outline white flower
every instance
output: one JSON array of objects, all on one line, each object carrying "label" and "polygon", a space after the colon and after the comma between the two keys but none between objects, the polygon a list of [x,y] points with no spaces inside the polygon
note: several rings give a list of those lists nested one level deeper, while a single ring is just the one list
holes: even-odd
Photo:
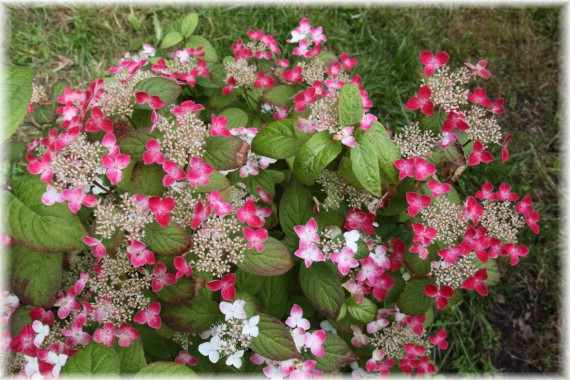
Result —
[{"label": "white flower", "polygon": [[242,334],[247,335],[254,337],[258,336],[259,332],[259,328],[257,327],[257,323],[258,325],[260,319],[259,315],[256,315],[249,319],[250,320],[245,320],[243,325]]},{"label": "white flower", "polygon": [[225,315],[225,320],[229,320],[234,318],[239,319],[246,319],[246,314],[244,310],[245,300],[236,300],[233,304],[228,302],[221,302],[220,307],[221,312]]},{"label": "white flower", "polygon": [[302,347],[304,347],[305,343],[304,337],[305,333],[305,329],[299,327],[292,330],[291,329],[291,334],[297,349],[297,350],[301,351]]},{"label": "white flower", "polygon": [[30,377],[35,374],[40,372],[39,371],[39,365],[37,357],[32,357],[25,355],[24,354],[24,358],[27,362],[24,369],[26,376]]},{"label": "white flower", "polygon": [[299,42],[306,37],[306,34],[298,32],[299,31],[294,30],[291,32],[292,38],[287,41],[290,43],[295,43]]},{"label": "white flower", "polygon": [[59,355],[54,352],[50,351],[48,354],[47,358],[47,362],[48,362],[54,365],[53,370],[52,368],[52,373],[54,377],[59,377],[59,375],[61,371],[61,369],[65,364],[68,358],[68,355],[63,354],[59,354]]},{"label": "white flower", "polygon": [[322,320],[324,321],[320,322],[320,327],[324,330],[333,333],[334,335],[338,335],[337,330],[327,321],[329,320]]},{"label": "white flower", "polygon": [[240,368],[242,364],[242,362],[241,358],[244,354],[244,350],[240,350],[231,355],[228,356],[226,360],[226,365],[230,366],[232,365],[236,368]]},{"label": "white flower", "polygon": [[199,352],[203,355],[208,357],[212,363],[217,363],[220,356],[218,350],[221,349],[221,341],[218,336],[214,336],[209,342],[202,343],[198,347]]},{"label": "white flower", "polygon": [[356,243],[360,238],[360,234],[357,230],[353,230],[344,233],[344,237],[346,241],[346,245],[353,251],[357,253],[358,247]]},{"label": "white flower", "polygon": [[4,301],[7,307],[14,309],[18,307],[19,305],[19,300],[17,296],[13,294],[9,294],[5,299],[5,301]]},{"label": "white flower", "polygon": [[33,322],[32,327],[34,331],[38,334],[34,339],[34,345],[38,348],[40,347],[43,341],[50,331],[49,326],[45,326],[38,320],[37,320]]}]

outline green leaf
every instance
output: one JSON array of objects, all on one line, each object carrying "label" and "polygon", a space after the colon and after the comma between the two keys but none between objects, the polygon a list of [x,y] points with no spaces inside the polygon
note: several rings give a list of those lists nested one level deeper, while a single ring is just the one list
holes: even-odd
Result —
[{"label": "green leaf", "polygon": [[377,150],[377,154],[382,180],[394,184],[399,183],[399,173],[393,162],[401,158],[399,149],[388,135],[384,127],[379,122],[373,122],[371,128],[363,134]]},{"label": "green leaf", "polygon": [[62,374],[75,376],[80,375],[109,375],[107,376],[118,375],[120,372],[120,358],[116,351],[110,348],[92,341],[89,345],[79,350],[70,358],[62,369]]},{"label": "green leaf", "polygon": [[157,254],[162,255],[173,256],[180,255],[189,250],[191,246],[191,237],[183,228],[174,222],[170,222],[166,229],[154,221],[151,225],[147,225],[145,239],[148,249]]},{"label": "green leaf", "polygon": [[289,184],[282,197],[279,204],[279,213],[280,223],[284,233],[290,236],[296,236],[294,229],[295,226],[306,224],[310,218],[314,216],[312,209],[313,205],[312,195],[309,189],[297,181],[293,180]]},{"label": "green leaf", "polygon": [[237,266],[248,273],[260,276],[276,276],[287,272],[293,267],[294,263],[292,258],[284,244],[272,237],[268,237],[266,241],[263,243],[265,247],[263,251],[259,252],[256,249],[246,250],[244,254],[244,260],[237,264]]},{"label": "green leaf", "polygon": [[182,348],[177,344],[171,340],[172,334],[164,336],[163,332],[166,330],[173,331],[164,322],[159,330],[153,329],[146,325],[142,325],[136,326],[140,333],[145,354],[149,361],[170,361],[174,359]]},{"label": "green leaf", "polygon": [[246,142],[236,137],[230,137],[219,136],[215,137],[207,137],[205,140],[206,142],[204,159],[218,170],[229,170],[238,168],[242,166],[246,163],[249,146]]},{"label": "green leaf", "polygon": [[265,90],[260,98],[266,103],[271,104],[277,106],[283,106],[285,105],[291,107],[293,104],[293,97],[297,94],[298,90],[296,87],[287,85],[278,85]]},{"label": "green leaf", "polygon": [[121,373],[128,373],[132,374],[137,372],[147,365],[145,357],[142,343],[141,339],[137,339],[131,342],[130,346],[126,347],[122,347],[115,343],[114,348],[118,355],[120,364],[120,369]]},{"label": "green leaf", "polygon": [[302,144],[308,140],[310,135],[301,131],[296,128],[296,121],[292,119],[287,119],[272,122],[262,129],[255,137],[252,142],[252,151],[263,156],[279,159],[283,159],[295,156]]},{"label": "green leaf", "polygon": [[360,182],[357,177],[353,170],[353,166],[352,161],[349,157],[342,157],[340,162],[339,173],[343,179],[353,186],[363,190],[364,186]]},{"label": "green leaf", "polygon": [[203,286],[204,280],[197,281],[196,277],[191,276],[189,277],[183,277],[177,280],[177,281],[174,285],[166,286],[163,289],[157,293],[158,297],[163,301],[177,304],[190,302],[195,297]]},{"label": "green leaf", "polygon": [[398,298],[397,304],[401,312],[405,314],[417,316],[426,313],[435,303],[435,298],[431,298],[425,295],[424,288],[426,285],[434,283],[433,279],[411,279],[407,284],[403,291]]},{"label": "green leaf", "polygon": [[178,44],[179,43],[183,40],[183,36],[178,32],[169,32],[164,38],[164,39],[161,44],[161,48],[164,49],[171,47]]},{"label": "green leaf", "polygon": [[248,125],[248,121],[249,117],[246,112],[238,108],[228,108],[223,111],[220,116],[226,117],[227,123],[226,127],[231,130],[232,129],[242,127]]},{"label": "green leaf", "polygon": [[198,24],[199,20],[199,15],[196,13],[189,13],[183,18],[180,31],[181,33],[184,37],[188,37],[192,35],[196,28]]},{"label": "green leaf", "polygon": [[0,137],[0,141],[3,141],[10,137],[16,130],[25,117],[31,99],[32,91],[32,80],[35,72],[34,69],[26,67],[7,67],[4,72],[3,85],[5,97],[4,109],[7,113]]},{"label": "green leaf", "polygon": [[246,186],[249,193],[257,195],[257,186],[262,187],[264,191],[268,193],[273,197],[275,197],[275,183],[281,183],[284,179],[284,173],[280,171],[265,169],[259,169],[259,174],[255,176],[251,175],[245,178],[241,178],[239,171],[235,171],[227,175],[234,183],[244,183]]},{"label": "green leaf", "polygon": [[272,360],[283,361],[295,358],[300,359],[301,355],[297,349],[288,328],[281,322],[277,319],[265,314],[260,314],[260,320],[257,326],[259,329],[259,335],[251,339],[251,349],[260,355]]},{"label": "green leaf", "polygon": [[122,153],[130,155],[132,160],[139,162],[143,162],[143,155],[146,151],[146,144],[151,138],[148,133],[146,129],[137,129],[130,132],[122,137],[118,139],[117,144],[120,148],[121,152]]},{"label": "green leaf", "polygon": [[371,193],[379,197],[381,194],[381,184],[380,173],[377,150],[373,145],[372,141],[366,138],[367,134],[363,134],[359,138],[355,147],[350,152],[350,157],[352,165],[352,172],[362,186]]},{"label": "green leaf", "polygon": [[420,257],[419,254],[407,251],[404,254],[404,261],[407,267],[415,276],[420,277],[425,277],[431,270],[431,262],[440,258],[437,255],[437,250],[435,246],[428,248],[429,253],[425,260]]},{"label": "green leaf", "polygon": [[405,287],[406,284],[401,274],[398,272],[385,271],[386,275],[387,274],[394,280],[395,284],[392,288],[389,289],[386,296],[384,300],[387,303],[392,302],[396,302],[399,296]]},{"label": "green leaf", "polygon": [[325,262],[314,262],[310,268],[306,268],[304,264],[301,265],[299,278],[301,287],[308,300],[315,309],[333,319],[337,319],[340,313],[341,307],[344,301],[344,292],[340,284],[340,280],[337,276],[337,270],[331,263]]},{"label": "green leaf", "polygon": [[229,180],[223,175],[219,171],[214,171],[210,177],[210,182],[208,185],[192,187],[193,191],[198,192],[207,193],[211,192],[215,190],[222,190],[228,188],[231,184]]},{"label": "green leaf", "polygon": [[323,131],[313,135],[298,151],[295,156],[294,173],[297,179],[304,184],[308,185],[312,185],[317,177],[336,156],[341,152],[342,148],[341,142],[333,139],[328,131]]},{"label": "green leaf", "polygon": [[184,304],[163,304],[160,316],[164,322],[175,330],[185,333],[200,333],[207,330],[222,317],[218,303],[201,294],[193,299],[190,303]]},{"label": "green leaf", "polygon": [[[152,77],[139,81],[135,86],[135,92],[143,91],[147,93],[151,96],[159,96],[165,103],[167,105],[175,102],[182,90],[181,86],[171,80],[161,77]],[[146,105],[137,105],[137,107],[145,109],[150,109],[150,106]]]},{"label": "green leaf", "polygon": [[123,179],[118,183],[118,187],[132,194],[142,194],[148,196],[162,196],[166,189],[163,187],[162,183],[165,173],[161,166],[156,164],[146,165],[132,161],[123,172]]},{"label": "green leaf", "polygon": [[374,320],[378,309],[375,303],[369,299],[365,298],[359,303],[356,302],[356,297],[351,297],[346,300],[347,309],[350,315],[359,321],[363,323],[368,323]]},{"label": "green leaf", "polygon": [[40,124],[51,124],[55,122],[58,116],[56,112],[52,106],[44,105],[36,105],[34,108],[33,116],[36,122]]},{"label": "green leaf", "polygon": [[484,283],[489,286],[493,286],[499,283],[501,275],[496,260],[490,259],[486,263],[482,263],[479,259],[473,259],[474,267],[478,270],[485,268],[487,272],[488,278]]},{"label": "green leaf", "polygon": [[251,294],[251,295],[255,295],[261,288],[263,286],[265,277],[257,276],[249,273],[245,271],[240,268],[236,269],[236,288],[239,289],[244,290]]},{"label": "green leaf", "polygon": [[260,290],[257,295],[264,309],[273,316],[279,319],[288,311],[287,306],[288,292],[287,288],[288,284],[288,277],[283,275],[279,276],[274,276],[266,277]]},{"label": "green leaf", "polygon": [[359,88],[353,84],[346,84],[340,89],[339,104],[339,120],[342,126],[347,126],[357,124],[362,120],[363,114],[363,108],[362,99]]},{"label": "green leaf", "polygon": [[186,42],[186,47],[194,48],[198,48],[199,46],[203,46],[203,50],[205,54],[203,58],[209,63],[218,61],[218,57],[214,48],[209,41],[202,37],[193,35],[188,38],[187,44]]},{"label": "green leaf", "polygon": [[154,362],[141,369],[141,370],[134,375],[134,378],[152,378],[154,379],[166,377],[173,377],[180,378],[186,376],[194,376],[195,372],[189,367],[175,362]]},{"label": "green leaf", "polygon": [[20,306],[10,315],[8,324],[9,328],[10,335],[13,337],[17,337],[19,335],[20,331],[25,324],[29,324],[33,323],[29,314],[33,307],[34,306]]},{"label": "green leaf", "polygon": [[317,357],[308,351],[307,352],[307,357],[317,362],[316,368],[320,370],[329,372],[336,371],[356,360],[358,360],[358,358],[352,351],[344,340],[340,337],[331,333],[326,333],[326,338],[324,345],[325,355],[322,357]]},{"label": "green leaf", "polygon": [[42,307],[46,309],[51,308],[56,299],[57,293],[61,288],[63,255],[60,253],[45,254],[37,252],[18,246],[11,247],[11,253],[14,257],[11,276],[13,290],[20,300],[24,304]]},{"label": "green leaf", "polygon": [[46,190],[46,184],[40,181],[39,176],[29,175],[24,175],[16,178],[12,181],[12,192],[5,192],[5,208],[8,216],[6,226],[8,235],[22,245],[39,252],[67,252],[81,249],[85,247],[82,241],[82,236],[88,234],[78,216],[71,213],[66,204],[61,203],[46,207],[41,200],[42,195]]}]

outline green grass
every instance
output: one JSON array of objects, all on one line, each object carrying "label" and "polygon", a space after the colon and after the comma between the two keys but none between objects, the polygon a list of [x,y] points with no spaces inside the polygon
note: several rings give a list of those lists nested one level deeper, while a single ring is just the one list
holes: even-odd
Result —
[{"label": "green grass", "polygon": [[[560,8],[423,8],[341,7],[299,8],[279,7],[172,7],[168,8],[126,7],[87,8],[75,6],[66,8],[9,7],[8,59],[14,64],[38,68],[48,85],[63,77],[76,88],[83,88],[96,77],[107,75],[105,70],[127,51],[136,51],[144,42],[157,43],[153,17],[159,19],[164,34],[190,10],[198,11],[202,17],[196,33],[210,39],[221,58],[231,54],[230,45],[250,28],[272,33],[281,45],[302,17],[308,17],[314,25],[322,25],[328,38],[325,48],[337,52],[345,52],[359,60],[360,65],[356,68],[375,106],[373,112],[390,128],[399,128],[415,118],[414,114],[404,110],[403,104],[418,89],[419,77],[418,52],[425,49],[433,51],[445,50],[451,54],[451,66],[487,58],[493,77],[484,85],[492,98],[505,97],[507,110],[499,119],[505,131],[515,135],[510,147],[512,155],[509,165],[492,164],[468,169],[462,177],[460,191],[471,195],[481,184],[481,178],[488,178],[496,185],[508,180],[518,193],[531,193],[541,215],[540,236],[526,235],[521,240],[531,248],[531,253],[517,267],[501,266],[506,279],[484,299],[468,294],[463,303],[449,314],[439,316],[441,323],[446,325],[451,342],[450,349],[434,357],[441,371],[461,373],[491,372],[560,372],[559,221],[558,188],[559,178],[559,108],[558,99],[560,31]],[[24,125],[15,140],[30,140],[30,135]]]}]

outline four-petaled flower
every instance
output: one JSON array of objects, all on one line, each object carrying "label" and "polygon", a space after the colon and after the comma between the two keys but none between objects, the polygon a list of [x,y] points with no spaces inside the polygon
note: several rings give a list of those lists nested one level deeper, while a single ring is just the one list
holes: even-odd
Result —
[{"label": "four-petaled flower", "polygon": [[235,284],[236,282],[236,273],[231,273],[222,276],[221,280],[213,280],[206,283],[206,287],[212,291],[217,291],[221,289],[221,294],[222,298],[226,301],[230,301],[234,299],[236,294]]},{"label": "four-petaled flower", "polygon": [[431,91],[427,85],[422,85],[418,91],[417,97],[413,97],[408,100],[405,106],[408,110],[415,110],[419,109],[424,114],[429,115],[433,115],[434,108],[434,104],[430,99],[431,95]]},{"label": "four-petaled flower", "polygon": [[268,233],[266,229],[262,228],[255,230],[246,226],[243,230],[244,236],[249,243],[248,244],[247,249],[251,249],[255,248],[259,252],[263,251],[266,248],[263,244],[266,240],[268,236]]},{"label": "four-petaled flower", "polygon": [[161,325],[161,320],[159,314],[161,310],[161,306],[159,302],[154,302],[149,305],[147,309],[140,310],[133,318],[134,321],[140,324],[148,324],[148,326],[154,329],[159,329]]},{"label": "four-petaled flower", "polygon": [[449,58],[449,54],[445,52],[439,52],[434,55],[431,51],[423,51],[419,53],[421,63],[424,65],[424,72],[427,77],[431,76],[437,68],[442,66],[446,64]]},{"label": "four-petaled flower", "polygon": [[437,309],[443,310],[447,306],[449,298],[453,296],[454,292],[452,288],[448,286],[442,286],[438,288],[436,285],[430,284],[424,287],[424,292],[427,296],[431,298],[435,298],[435,305]]}]

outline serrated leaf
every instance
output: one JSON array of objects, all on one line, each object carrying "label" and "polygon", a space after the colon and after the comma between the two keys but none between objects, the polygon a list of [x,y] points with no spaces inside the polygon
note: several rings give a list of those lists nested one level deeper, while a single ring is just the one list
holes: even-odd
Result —
[{"label": "serrated leaf", "polygon": [[39,176],[29,175],[24,175],[16,178],[12,181],[12,192],[5,192],[5,210],[8,216],[8,220],[6,224],[6,231],[9,236],[21,244],[33,250],[47,253],[54,252],[67,252],[81,249],[85,247],[82,241],[82,236],[88,234],[78,216],[71,213],[66,204],[61,203],[50,206],[45,206],[40,199],[46,190],[46,184],[40,181]]},{"label": "serrated leaf", "polygon": [[204,159],[218,170],[229,170],[238,168],[246,164],[249,148],[249,144],[242,140],[236,137],[227,137],[219,136],[217,137],[206,137],[206,142]]},{"label": "serrated leaf", "polygon": [[371,193],[379,197],[381,194],[381,182],[379,164],[377,149],[372,145],[373,143],[367,139],[366,134],[362,134],[359,138],[355,147],[350,152],[350,158],[352,165],[352,172],[362,186]]},{"label": "serrated leaf", "polygon": [[273,316],[279,319],[287,312],[287,294],[288,278],[283,275],[278,276],[270,276],[265,278],[262,286],[257,295],[264,309]]},{"label": "serrated leaf", "polygon": [[137,372],[147,365],[145,357],[141,339],[137,339],[131,342],[130,346],[126,347],[122,347],[115,343],[114,348],[118,355],[119,359],[120,366],[120,370],[122,374],[127,373],[132,374]]},{"label": "serrated leaf", "polygon": [[37,252],[18,246],[11,247],[11,254],[15,257],[12,266],[11,280],[13,292],[17,295],[21,302],[28,305],[39,306],[47,309],[51,308],[56,299],[57,293],[61,289],[63,254],[59,253],[44,254]]},{"label": "serrated leaf", "polygon": [[345,303],[347,307],[349,314],[357,320],[363,323],[368,323],[374,320],[378,309],[375,303],[369,299],[365,297],[361,302],[357,303],[356,301],[356,297],[352,297],[347,299]]},{"label": "serrated leaf", "polygon": [[161,255],[174,256],[179,255],[189,250],[191,246],[191,237],[182,227],[171,221],[167,227],[165,228],[155,222],[154,222],[146,226],[145,242],[148,249],[157,254]]},{"label": "serrated leaf", "polygon": [[407,284],[403,291],[398,298],[397,304],[401,312],[408,315],[413,315],[415,316],[423,314],[435,305],[435,298],[428,297],[424,292],[424,288],[426,285],[435,283],[433,279],[411,279]]},{"label": "serrated leaf", "polygon": [[276,276],[287,272],[293,267],[294,263],[292,258],[289,252],[283,243],[272,237],[268,237],[264,243],[265,249],[259,253],[256,249],[246,250],[244,254],[244,260],[238,263],[237,266],[248,273],[260,276]]},{"label": "serrated leaf", "polygon": [[19,335],[20,331],[25,324],[29,324],[33,323],[29,314],[33,307],[34,306],[20,306],[10,315],[8,323],[10,335],[13,337],[17,337]]},{"label": "serrated leaf", "polygon": [[131,159],[135,161],[141,162],[143,161],[142,157],[146,149],[146,144],[151,137],[145,129],[137,129],[130,132],[122,137],[118,139],[117,144],[120,148],[121,152],[122,153],[130,155]]},{"label": "serrated leaf", "polygon": [[339,120],[342,126],[349,126],[361,122],[363,115],[363,106],[362,99],[359,88],[353,84],[346,84],[340,89],[339,102]]},{"label": "serrated leaf", "polygon": [[219,171],[214,171],[210,177],[210,184],[202,186],[198,186],[191,188],[196,192],[207,193],[211,192],[215,190],[222,190],[228,188],[231,184],[229,180],[223,175]]},{"label": "serrated leaf", "polygon": [[36,122],[40,124],[50,124],[54,123],[58,116],[55,111],[53,107],[45,105],[41,105],[39,106],[35,106],[34,109],[33,116]]},{"label": "serrated leaf", "polygon": [[279,204],[279,213],[280,223],[284,233],[290,236],[295,236],[294,227],[300,225],[305,225],[310,218],[314,216],[312,209],[313,205],[312,195],[309,189],[297,181],[293,180],[289,184],[285,190]]},{"label": "serrated leaf", "polygon": [[371,128],[367,131],[364,134],[371,145],[377,149],[377,156],[382,180],[385,180],[390,183],[395,184],[399,184],[399,172],[393,163],[401,157],[399,149],[388,135],[384,127],[379,122],[373,122]]},{"label": "serrated leaf", "polygon": [[326,339],[324,343],[324,349],[325,353],[323,357],[317,357],[308,351],[307,357],[317,362],[316,368],[320,370],[329,372],[336,371],[356,360],[358,360],[358,358],[352,351],[344,340],[339,336],[326,332]]},{"label": "serrated leaf", "polygon": [[326,167],[329,163],[333,161],[342,150],[342,146],[341,142],[333,139],[328,131],[323,131],[315,134],[298,150],[295,156],[294,169],[295,177],[304,184],[308,185],[312,185],[317,177]]},{"label": "serrated leaf", "polygon": [[196,13],[189,13],[183,18],[180,31],[183,36],[187,37],[191,36],[194,32],[199,22],[199,15]]},{"label": "serrated leaf", "polygon": [[32,82],[35,70],[27,67],[5,67],[4,76],[2,80],[5,97],[4,109],[7,113],[0,137],[0,142],[5,140],[11,136],[16,130],[25,117],[31,99],[32,91]]},{"label": "serrated leaf", "polygon": [[333,267],[331,263],[323,262],[314,262],[310,268],[306,268],[304,264],[301,265],[299,277],[301,287],[308,300],[315,309],[333,319],[337,319],[340,313],[341,307],[344,301],[344,292],[341,286],[339,278],[337,276],[337,270]]},{"label": "serrated leaf", "polygon": [[162,323],[161,327],[158,331],[145,325],[136,326],[140,333],[143,344],[143,348],[145,353],[145,357],[148,357],[149,361],[153,361],[157,360],[162,361],[170,361],[174,359],[182,348],[176,343],[169,339],[173,336],[163,336],[162,332],[165,331],[165,327],[170,331],[174,331],[164,323]]},{"label": "serrated leaf", "polygon": [[246,112],[241,109],[237,108],[228,108],[223,111],[219,116],[223,116],[227,118],[227,123],[226,127],[231,130],[232,129],[247,126],[249,117]]},{"label": "serrated leaf", "polygon": [[293,104],[293,98],[299,90],[296,87],[287,85],[278,85],[267,89],[264,91],[261,97],[264,102],[277,106],[287,106],[291,107]]},{"label": "serrated leaf", "polygon": [[352,160],[348,157],[342,157],[340,162],[339,173],[343,179],[356,188],[363,189],[364,187],[359,181],[357,177],[353,171],[353,167]]},{"label": "serrated leaf", "polygon": [[263,285],[265,277],[254,275],[245,271],[240,268],[236,269],[236,288],[245,290],[252,295],[254,295],[260,290]]},{"label": "serrated leaf", "polygon": [[291,119],[287,119],[272,122],[263,128],[255,137],[252,142],[252,151],[263,156],[279,159],[283,159],[295,156],[300,147],[309,139],[310,135],[303,132],[297,129],[295,120]]},{"label": "serrated leaf", "polygon": [[[180,94],[182,90],[181,86],[171,80],[161,77],[153,77],[145,79],[138,82],[135,86],[134,92],[144,91],[151,96],[158,96],[165,102],[165,106],[174,103]],[[147,103],[143,105],[137,105],[137,108],[150,109]]]},{"label": "serrated leaf", "polygon": [[174,362],[154,362],[141,369],[141,370],[134,375],[134,378],[153,378],[153,379],[165,377],[177,377],[192,376],[196,374],[190,367]]},{"label": "serrated leaf", "polygon": [[142,194],[146,196],[162,196],[166,189],[163,187],[162,183],[165,173],[161,166],[155,164],[147,165],[137,162],[131,161],[128,167],[123,170],[123,179],[116,185],[120,188],[132,194]]},{"label": "serrated leaf", "polygon": [[161,290],[157,294],[160,300],[170,303],[178,304],[182,303],[186,303],[192,300],[197,295],[199,291],[204,285],[204,280],[193,276],[188,277],[183,277],[177,280],[177,281],[174,285],[166,286]]},{"label": "serrated leaf", "polygon": [[70,375],[74,376],[81,375],[108,375],[108,376],[120,374],[120,362],[119,355],[113,349],[92,341],[89,345],[77,351],[72,357],[68,359],[65,365],[62,369],[62,375]]},{"label": "serrated leaf", "polygon": [[183,36],[178,32],[170,32],[165,36],[163,41],[162,42],[160,47],[163,49],[166,49],[171,47],[179,43],[183,40]]},{"label": "serrated leaf", "polygon": [[214,48],[209,41],[204,38],[204,37],[193,35],[188,38],[187,44],[186,42],[186,47],[193,48],[198,48],[199,46],[203,46],[203,50],[205,54],[203,58],[207,63],[213,62],[217,62],[218,58],[217,54]]},{"label": "serrated leaf", "polygon": [[163,321],[175,330],[185,333],[200,333],[207,330],[215,323],[222,318],[218,303],[201,294],[193,299],[190,303],[184,304],[163,304],[162,309],[160,314]]},{"label": "serrated leaf", "polygon": [[269,359],[281,361],[287,360],[295,358],[300,359],[301,355],[297,349],[288,328],[281,322],[277,319],[265,314],[260,314],[260,320],[257,326],[259,329],[259,335],[251,339],[251,349],[256,353]]}]

